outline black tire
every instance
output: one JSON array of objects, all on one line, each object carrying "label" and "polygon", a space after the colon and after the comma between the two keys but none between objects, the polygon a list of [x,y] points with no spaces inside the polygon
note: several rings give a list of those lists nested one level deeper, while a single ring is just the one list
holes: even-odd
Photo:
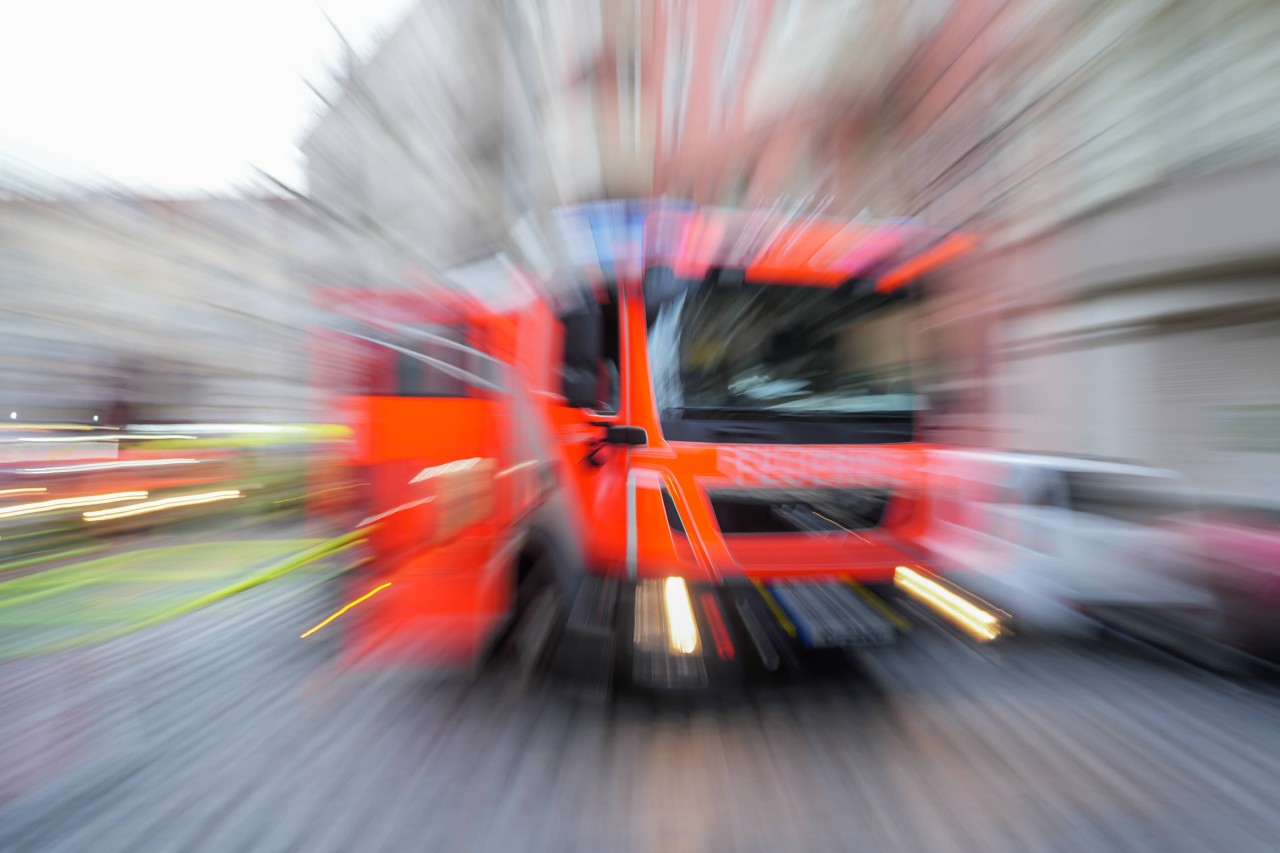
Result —
[{"label": "black tire", "polygon": [[543,666],[558,637],[565,610],[563,600],[550,560],[543,553],[525,553],[518,562],[515,598],[512,616],[505,631],[494,645],[490,663],[513,667],[526,677]]}]

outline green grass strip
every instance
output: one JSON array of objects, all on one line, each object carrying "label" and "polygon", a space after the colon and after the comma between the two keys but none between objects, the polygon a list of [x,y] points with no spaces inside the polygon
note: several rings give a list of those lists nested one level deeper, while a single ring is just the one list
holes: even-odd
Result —
[{"label": "green grass strip", "polygon": [[6,597],[0,600],[0,609],[14,606],[58,594],[92,584],[96,582],[97,577],[88,577],[73,580],[64,584],[35,589],[34,591]]},{"label": "green grass strip", "polygon": [[[54,568],[0,582],[0,601],[4,600],[3,596],[29,588],[43,588],[68,586],[68,581],[73,585],[78,585],[77,581],[86,578],[95,578],[103,582],[114,582],[115,578],[131,574],[146,574],[145,570],[139,573],[133,571],[137,562],[160,557],[178,557],[183,554],[205,550],[209,543],[162,546],[124,551],[91,560]],[[273,556],[281,550],[287,550],[291,541],[300,545],[315,540],[272,540],[254,541],[248,544],[259,547],[270,546],[270,553],[258,555],[259,559]],[[231,544],[227,542],[216,541],[214,545]]]},{"label": "green grass strip", "polygon": [[169,608],[137,622],[94,634],[21,652],[0,651],[0,661],[51,654],[106,642],[167,621],[205,607],[275,579],[324,558],[335,556],[356,546],[363,540],[366,531],[357,531],[328,540],[297,554],[272,564],[256,574],[218,590]]}]

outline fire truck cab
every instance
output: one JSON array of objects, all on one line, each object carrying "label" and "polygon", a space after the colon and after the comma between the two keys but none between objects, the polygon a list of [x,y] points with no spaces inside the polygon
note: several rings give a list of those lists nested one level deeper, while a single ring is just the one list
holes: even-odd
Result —
[{"label": "fire truck cab", "polygon": [[558,213],[576,284],[566,289],[510,271],[512,299],[504,305],[434,301],[430,312],[453,319],[454,336],[420,330],[420,339],[473,359],[467,366],[407,344],[405,308],[383,312],[383,330],[355,338],[398,364],[402,359],[461,377],[449,393],[424,397],[367,393],[344,404],[355,416],[359,464],[370,472],[374,499],[362,523],[373,527],[374,569],[353,589],[381,589],[353,622],[362,652],[393,646],[430,659],[472,659],[506,628],[546,624],[561,658],[605,677],[621,662],[633,682],[664,687],[706,684],[718,669],[777,668],[806,649],[845,648],[892,643],[902,619],[880,594],[903,568],[918,565],[925,447],[917,441],[916,416],[924,404],[911,385],[908,353],[913,307],[909,282],[969,249],[969,240],[901,222],[843,222],[613,201]]}]

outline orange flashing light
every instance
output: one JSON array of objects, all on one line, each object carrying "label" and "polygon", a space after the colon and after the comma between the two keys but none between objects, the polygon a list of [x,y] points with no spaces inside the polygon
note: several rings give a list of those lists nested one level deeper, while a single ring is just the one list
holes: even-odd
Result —
[{"label": "orange flashing light", "polygon": [[977,243],[976,237],[969,235],[952,235],[931,249],[912,258],[880,277],[875,288],[877,292],[891,292],[907,284],[928,272],[971,252]]}]

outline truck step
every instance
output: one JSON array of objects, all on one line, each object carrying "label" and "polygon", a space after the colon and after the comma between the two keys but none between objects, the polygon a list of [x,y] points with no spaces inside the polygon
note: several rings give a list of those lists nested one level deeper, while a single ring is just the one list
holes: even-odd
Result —
[{"label": "truck step", "polygon": [[781,583],[768,585],[769,591],[795,627],[797,638],[808,648],[848,648],[891,644],[896,638],[895,627],[883,613],[842,582],[825,583]]},{"label": "truck step", "polygon": [[583,579],[567,620],[567,629],[571,632],[586,634],[609,635],[614,632],[614,611],[616,606],[618,591],[617,581],[593,575],[588,575]]},{"label": "truck step", "polygon": [[572,603],[554,657],[554,670],[568,681],[574,691],[582,698],[592,701],[604,701],[610,693],[616,642],[615,613],[618,597],[618,584],[613,580],[589,575],[583,581]]}]

